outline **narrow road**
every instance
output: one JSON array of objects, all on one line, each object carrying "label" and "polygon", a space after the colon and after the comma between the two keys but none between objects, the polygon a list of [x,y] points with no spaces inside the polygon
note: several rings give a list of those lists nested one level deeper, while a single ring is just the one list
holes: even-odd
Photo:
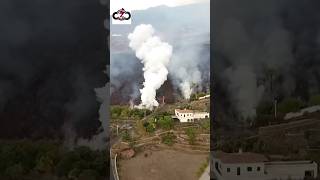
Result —
[{"label": "narrow road", "polygon": [[113,145],[119,142],[120,141],[120,137],[113,137],[115,138],[110,138],[110,180],[119,180],[116,176],[115,178],[116,174],[115,170],[116,168],[114,162],[114,158],[113,160],[111,150],[112,145]]}]

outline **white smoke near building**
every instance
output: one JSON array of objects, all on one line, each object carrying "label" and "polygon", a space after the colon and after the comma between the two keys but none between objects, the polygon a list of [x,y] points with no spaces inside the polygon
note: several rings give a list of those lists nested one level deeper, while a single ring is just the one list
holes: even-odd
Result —
[{"label": "white smoke near building", "polygon": [[202,74],[198,66],[201,62],[197,53],[196,50],[183,53],[183,51],[181,50],[174,53],[175,54],[171,62],[169,67],[170,75],[173,79],[173,82],[178,88],[185,99],[189,99],[195,88],[200,88],[202,82],[201,79]]},{"label": "white smoke near building", "polygon": [[129,47],[133,49],[143,65],[143,72],[144,80],[143,87],[140,91],[141,95],[141,103],[137,108],[141,108],[154,109],[152,108],[159,105],[156,99],[156,92],[167,79],[168,71],[167,67],[170,61],[172,54],[172,46],[166,42],[162,42],[160,38],[154,35],[155,30],[151,25],[141,24],[136,27],[133,32],[128,35],[128,39],[130,40]]},{"label": "white smoke near building", "polygon": [[239,113],[245,118],[250,118],[255,117],[256,113],[256,107],[261,99],[265,89],[264,85],[257,85],[257,78],[255,73],[250,66],[246,66],[242,65],[244,66],[232,67],[225,70],[223,74],[226,83],[228,83],[228,89],[232,96],[231,95],[232,100],[236,106]]}]

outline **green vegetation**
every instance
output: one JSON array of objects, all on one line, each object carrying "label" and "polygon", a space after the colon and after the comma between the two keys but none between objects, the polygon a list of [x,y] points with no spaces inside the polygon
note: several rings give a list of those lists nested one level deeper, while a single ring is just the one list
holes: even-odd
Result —
[{"label": "green vegetation", "polygon": [[187,128],[185,131],[185,132],[187,135],[189,139],[187,140],[189,140],[189,144],[194,145],[195,144],[196,136],[196,130],[194,128],[190,127],[191,128]]},{"label": "green vegetation", "polygon": [[127,142],[131,140],[131,139],[130,135],[128,131],[124,131],[122,134],[122,140]]},{"label": "green vegetation", "polygon": [[35,179],[41,179],[42,176],[49,176],[58,180],[63,179],[70,179],[73,177],[80,179],[89,179],[98,180],[106,177],[107,161],[107,153],[104,151],[94,151],[86,147],[80,147],[70,150],[63,148],[61,144],[53,142],[43,141],[35,142],[24,140],[23,141],[9,142],[0,142],[0,179],[20,180]]},{"label": "green vegetation", "polygon": [[162,137],[162,143],[166,144],[167,145],[172,146],[174,143],[175,138],[176,140],[176,136],[172,133],[168,133],[163,136]]},{"label": "green vegetation", "polygon": [[278,111],[282,113],[286,113],[299,111],[304,105],[303,101],[300,100],[296,98],[286,98],[288,99],[284,99],[283,101],[279,103],[278,107]]},{"label": "green vegetation", "polygon": [[203,162],[197,172],[197,177],[199,177],[204,173],[206,168],[207,168],[209,162],[209,158],[207,158],[207,160]]},{"label": "green vegetation", "polygon": [[146,116],[152,113],[151,112],[151,111],[147,109],[136,109],[138,108],[131,109],[127,106],[111,106],[111,118],[114,119],[120,118],[119,119],[123,118],[127,118],[142,119],[146,114]]},{"label": "green vegetation", "polygon": [[208,118],[204,119],[200,122],[200,124],[201,128],[210,133],[210,119]]},{"label": "green vegetation", "polygon": [[174,120],[170,117],[172,116],[162,116],[164,117],[159,117],[157,120],[157,125],[161,128],[165,130],[169,130],[173,128],[174,126]]},{"label": "green vegetation", "polygon": [[151,122],[144,122],[143,125],[145,129],[146,132],[150,133],[154,133],[156,129],[156,127],[155,123],[150,121]]},{"label": "green vegetation", "polygon": [[310,97],[308,105],[309,104],[310,106],[319,105],[320,105],[320,95],[314,95]]},{"label": "green vegetation", "polygon": [[195,93],[191,94],[190,99],[190,101],[198,100],[199,97],[202,97],[206,95],[206,93],[201,92],[199,93]]}]

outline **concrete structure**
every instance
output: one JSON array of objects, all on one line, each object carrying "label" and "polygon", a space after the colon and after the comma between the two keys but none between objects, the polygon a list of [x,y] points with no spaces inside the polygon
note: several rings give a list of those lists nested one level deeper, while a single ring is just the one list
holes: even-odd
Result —
[{"label": "concrete structure", "polygon": [[208,95],[207,95],[197,98],[200,100],[208,98],[210,98],[210,94]]},{"label": "concrete structure", "polygon": [[208,166],[200,177],[199,180],[210,180],[210,166]]},{"label": "concrete structure", "polygon": [[320,105],[315,105],[317,106],[313,106],[302,109],[298,112],[291,112],[286,114],[284,118],[286,120],[292,119],[295,118],[301,117],[305,114],[308,113],[312,113],[319,112],[320,110]]},{"label": "concrete structure", "polygon": [[209,118],[209,113],[205,112],[198,112],[191,110],[185,109],[183,110],[179,109],[175,109],[175,115],[177,119],[179,119],[180,122],[196,122],[194,121],[202,119],[206,118]]},{"label": "concrete structure", "polygon": [[317,164],[312,161],[269,161],[265,156],[261,154],[244,152],[234,153],[214,152],[212,160],[212,170],[217,180],[277,180],[302,180],[306,177],[317,177]]}]

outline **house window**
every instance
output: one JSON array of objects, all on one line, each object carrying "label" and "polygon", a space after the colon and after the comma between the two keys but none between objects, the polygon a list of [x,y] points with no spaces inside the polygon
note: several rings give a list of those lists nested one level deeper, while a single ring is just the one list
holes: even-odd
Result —
[{"label": "house window", "polygon": [[185,115],[184,113],[184,117],[187,117]]},{"label": "house window", "polygon": [[258,171],[262,170],[261,169],[258,165],[257,170]]},{"label": "house window", "polygon": [[250,172],[252,171],[252,167],[247,167],[247,171]]},{"label": "house window", "polygon": [[237,174],[239,177],[240,173],[240,167],[237,167]]},{"label": "house window", "polygon": [[227,172],[229,173],[230,172],[230,168],[227,168]]},{"label": "house window", "polygon": [[315,176],[314,175],[314,171],[305,171],[305,177],[308,177],[306,178],[310,177],[309,178]]}]

